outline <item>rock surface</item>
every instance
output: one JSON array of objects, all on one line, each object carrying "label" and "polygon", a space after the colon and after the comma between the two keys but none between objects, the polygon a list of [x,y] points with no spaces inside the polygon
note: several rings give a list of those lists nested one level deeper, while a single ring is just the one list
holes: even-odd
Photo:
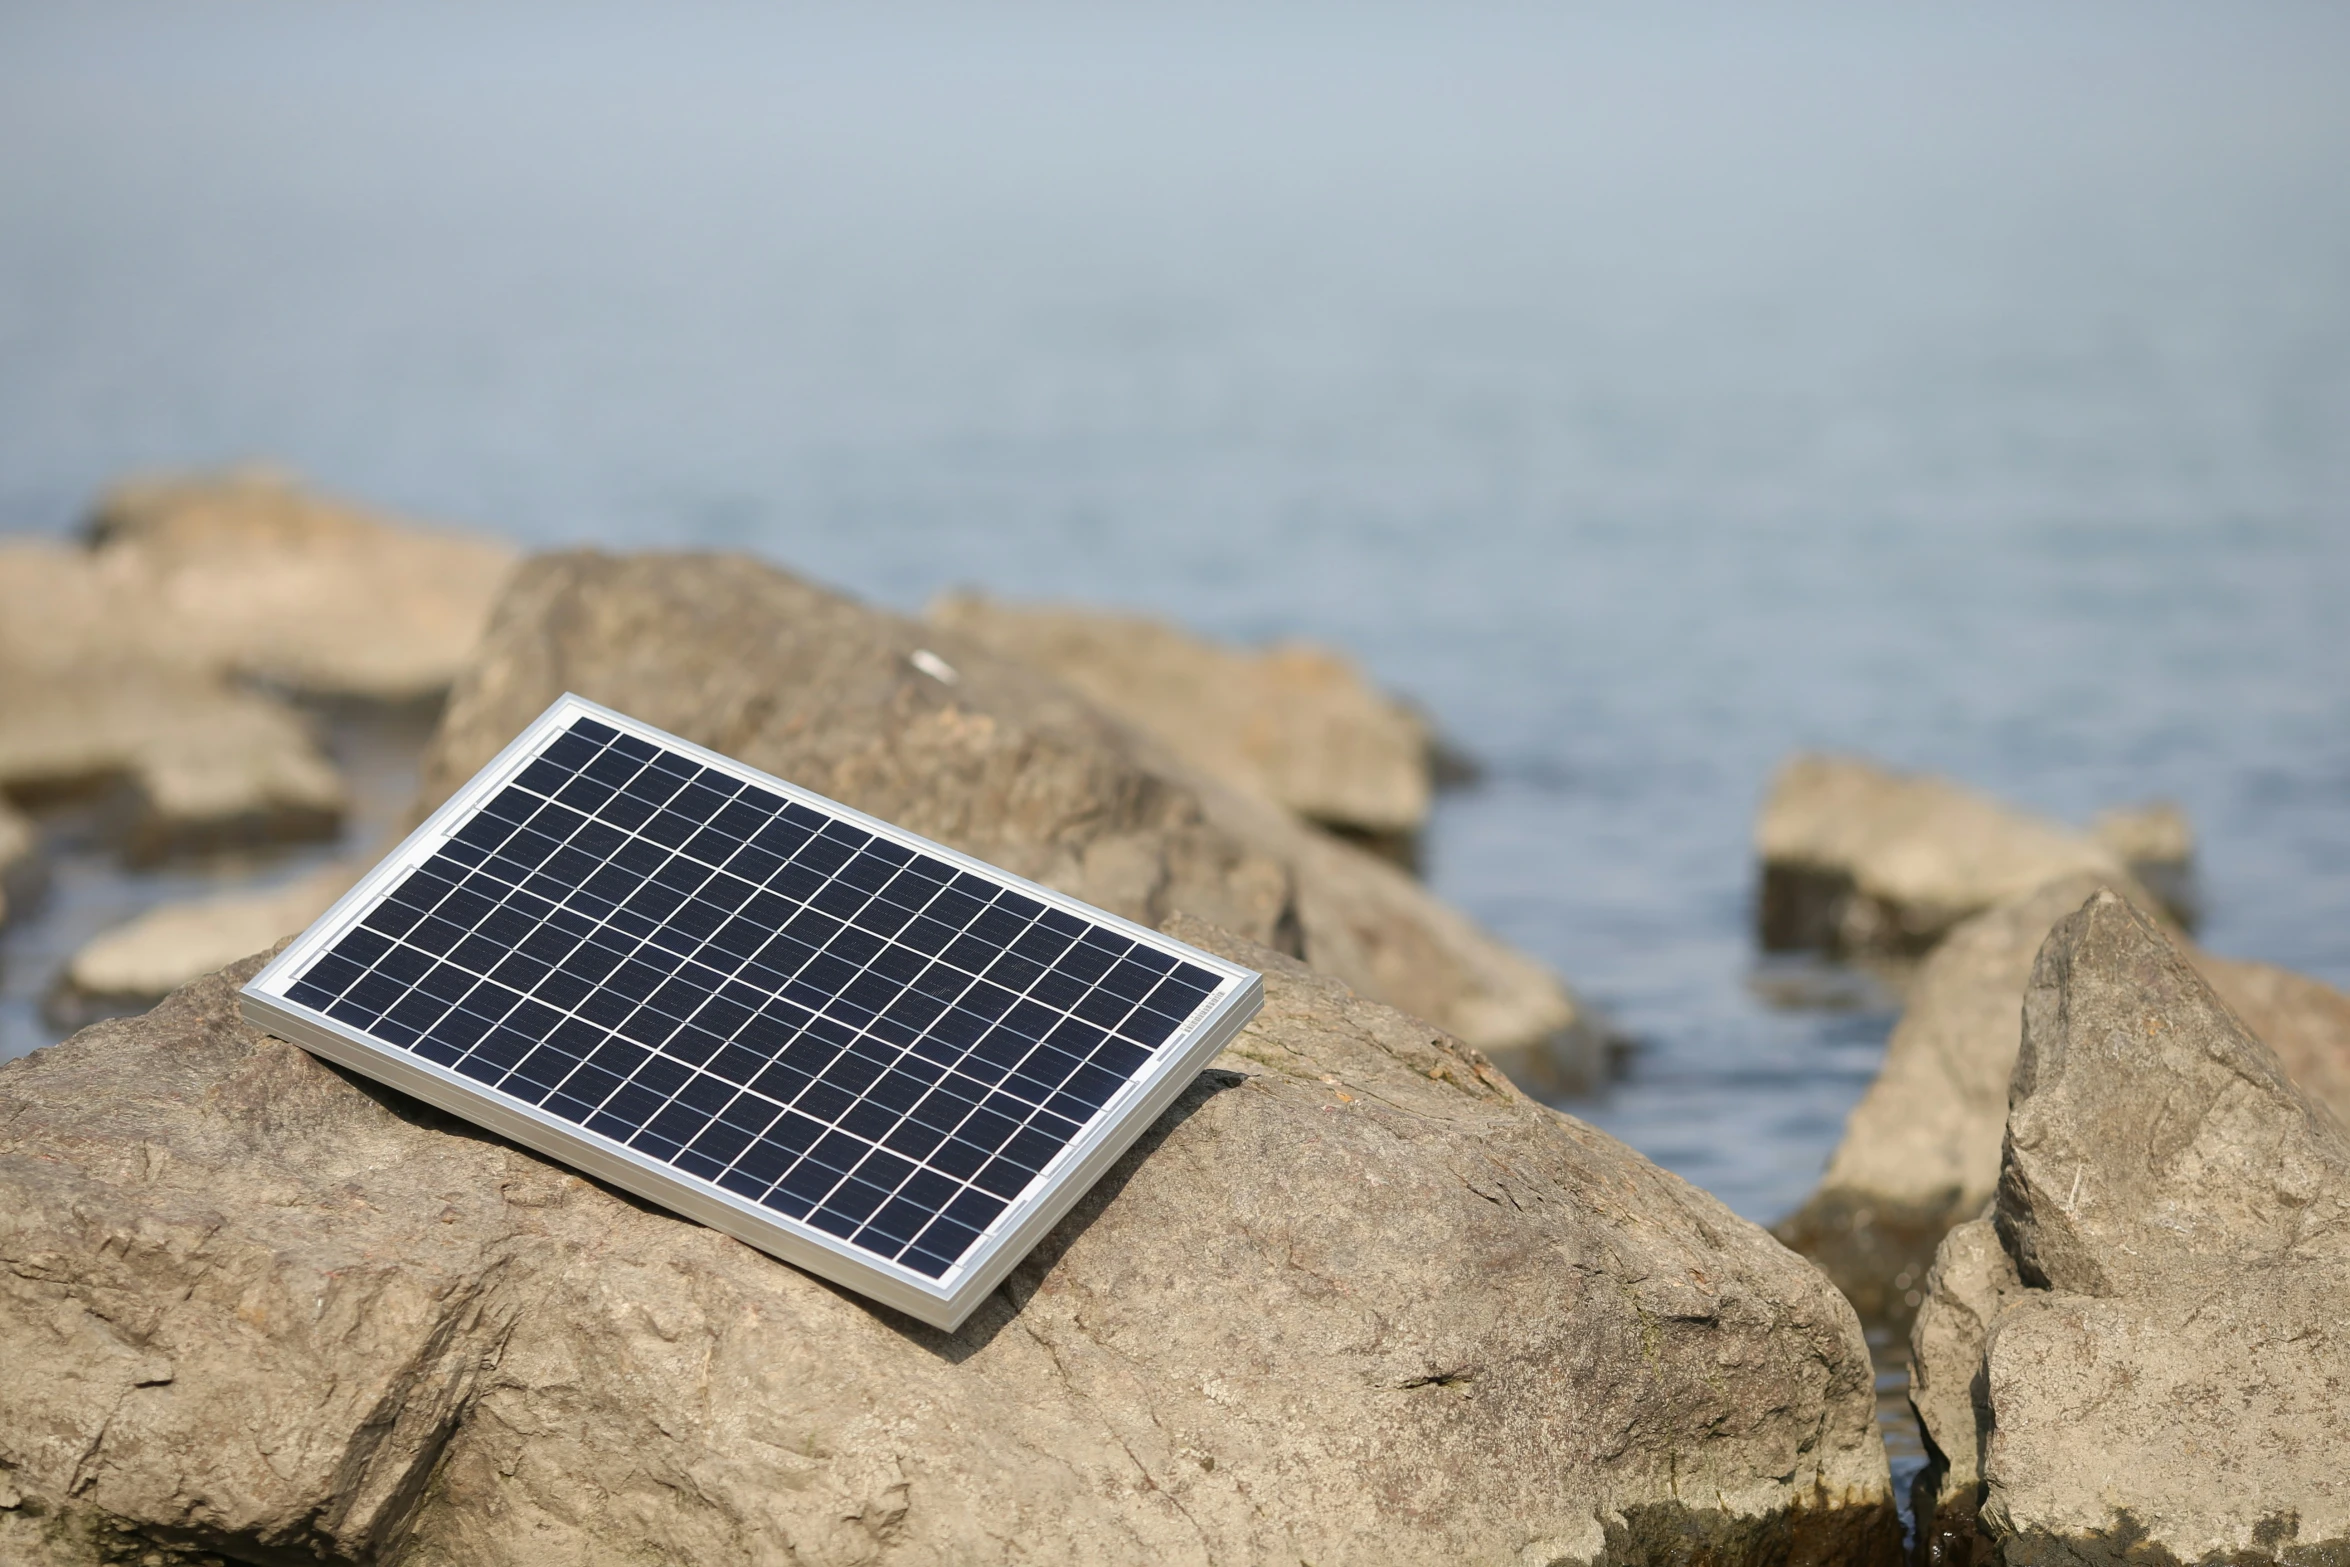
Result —
[{"label": "rock surface", "polygon": [[55,545],[21,543],[0,548],[0,787],[21,797],[83,791],[127,781],[131,786],[119,824],[134,858],[255,840],[315,836],[333,829],[346,804],[344,786],[298,714],[276,701],[158,657],[138,638],[146,616],[114,599],[83,553]]},{"label": "rock surface", "polygon": [[[1936,1486],[1928,1536],[1954,1542],[1969,1508],[1978,1508],[1981,1547],[2009,1563],[2336,1562],[2350,1551],[2350,1335],[2340,1305],[2350,1287],[2350,1129],[2300,1087],[2149,917],[2103,892],[2052,931],[2031,975],[1992,1223],[1966,1225],[1945,1241],[1915,1335],[1921,1422],[1950,1469]],[[1970,1449],[1981,1485],[1966,1485]]]},{"label": "rock surface", "polygon": [[[2027,982],[2047,933],[2103,884],[2097,875],[2062,878],[1960,925],[1919,967],[1875,1082],[1852,1112],[1819,1189],[1776,1231],[1785,1242],[1822,1264],[1868,1320],[1901,1324],[1925,1293],[1928,1262],[1945,1231],[1982,1211],[1995,1189]],[[2181,944],[2189,959],[2313,1097],[2350,1119],[2350,999],[2320,982],[2266,965],[2220,958]]]},{"label": "rock surface", "polygon": [[957,1335],[885,1314],[713,1232],[644,1207],[341,1074],[241,1023],[233,992],[258,959],[186,989],[143,1019],[104,1024],[0,1071],[0,1560],[85,1565],[172,1550],[263,1560],[424,1564],[1145,1562],[1889,1563],[1899,1550],[1865,1351],[1853,1314],[1817,1274],[1709,1198],[1591,1129],[1528,1101],[1466,1048],[1266,950],[1189,922],[1176,932],[1266,970],[1261,1017]]},{"label": "rock surface", "polygon": [[212,668],[311,694],[406,700],[434,694],[451,684],[472,654],[492,605],[519,558],[512,548],[492,540],[423,528],[316,494],[277,474],[249,470],[127,483],[101,497],[89,525],[95,570],[154,607],[150,634],[159,657],[178,666]]},{"label": "rock surface", "polygon": [[1472,926],[1393,866],[1303,825],[1278,808],[1193,772],[1155,742],[1102,713],[1068,685],[959,638],[855,603],[746,558],[692,555],[616,558],[583,553],[537,557],[522,569],[492,622],[479,662],[454,692],[424,767],[425,800],[443,799],[567,689],[1134,920],[1155,924],[1178,909],[1303,956],[1311,965],[1528,1069],[1587,1083],[1601,1066],[1599,1033],[1555,976]]},{"label": "rock surface", "polygon": [[61,979],[75,1009],[81,1006],[152,1002],[191,980],[300,932],[334,903],[365,871],[366,865],[337,862],[282,885],[261,890],[238,890],[157,906],[128,923],[96,937],[75,952]]},{"label": "rock surface", "polygon": [[1857,955],[1915,955],[1928,950],[1962,920],[2069,874],[2088,873],[2119,881],[2128,875],[2122,857],[2092,837],[2021,812],[1939,778],[1897,773],[1857,758],[1804,754],[1778,773],[1757,823],[1756,843],[1764,871],[1757,915],[1763,946],[1772,950],[1812,948]]},{"label": "rock surface", "polygon": [[259,841],[320,836],[335,829],[348,805],[345,787],[299,713],[257,688],[402,702],[443,690],[473,651],[491,603],[514,565],[514,552],[499,544],[394,524],[263,474],[244,473],[122,486],[100,501],[86,549],[29,539],[0,542],[0,788],[22,796],[130,785],[118,822],[134,859]]},{"label": "rock surface", "polygon": [[1252,654],[1212,644],[1156,620],[1065,607],[1007,605],[965,592],[943,597],[929,609],[928,620],[994,652],[1044,669],[1069,683],[1107,711],[1160,739],[1188,764],[1227,784],[1267,798],[1317,823],[1380,840],[1409,839],[1426,821],[1432,790],[1431,738],[1421,717],[1378,691],[1348,658],[1315,646],[1288,643]]}]

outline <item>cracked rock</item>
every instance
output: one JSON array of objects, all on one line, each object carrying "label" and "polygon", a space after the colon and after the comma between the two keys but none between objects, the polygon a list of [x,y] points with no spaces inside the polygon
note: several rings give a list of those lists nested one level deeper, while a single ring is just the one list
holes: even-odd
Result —
[{"label": "cracked rock", "polygon": [[1989,1222],[1965,1224],[1945,1239],[1912,1340],[1920,1417],[1941,1463],[1920,1488],[1922,1528],[1943,1561],[1991,1558],[2014,1564],[2332,1562],[2350,1553],[2350,1340],[2340,1307],[2350,1288],[2350,1129],[2298,1084],[2154,921],[2109,892],[2099,892],[2048,935],[2026,992],[1996,1199]]},{"label": "cracked rock", "polygon": [[234,992],[259,958],[187,987],[145,1017],[103,1024],[0,1070],[0,1473],[20,1504],[0,1513],[0,1559],[83,1567],[153,1551],[275,1561],[538,1567],[630,1560],[727,1564],[1236,1562],[1891,1563],[1899,1547],[1866,1350],[1854,1314],[1818,1274],[1715,1201],[1590,1128],[1526,1099],[1471,1049],[1264,948],[1182,919],[1174,932],[1266,971],[1265,1011],[957,1334],[935,1332],[324,1065],[241,1021]]}]

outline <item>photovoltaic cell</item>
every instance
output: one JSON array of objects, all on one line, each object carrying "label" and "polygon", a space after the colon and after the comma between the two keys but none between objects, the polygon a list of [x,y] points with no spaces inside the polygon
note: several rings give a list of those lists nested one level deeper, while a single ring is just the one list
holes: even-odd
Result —
[{"label": "photovoltaic cell", "polygon": [[502,1107],[506,1123],[574,1130],[549,1151],[625,1150],[622,1175],[657,1175],[730,1211],[712,1220],[765,1245],[762,1227],[823,1242],[794,1261],[862,1260],[954,1296],[1024,1216],[1065,1208],[1083,1185],[1047,1203],[1048,1176],[1074,1173],[1074,1150],[1122,1147],[1153,1112],[1145,1086],[1201,1062],[1256,1008],[1256,976],[569,697],[249,988],[277,1016],[367,1048],[327,1052],[365,1071],[384,1058],[423,1066],[397,1077],[464,1112]]}]

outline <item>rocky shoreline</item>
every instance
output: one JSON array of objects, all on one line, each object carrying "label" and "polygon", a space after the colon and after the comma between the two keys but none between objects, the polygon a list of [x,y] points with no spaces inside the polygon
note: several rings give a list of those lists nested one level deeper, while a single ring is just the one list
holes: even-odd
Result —
[{"label": "rocky shoreline", "polygon": [[[2330,1561],[2350,1546],[2340,1233],[2350,1198],[2350,998],[2301,975],[2196,950],[2193,834],[2175,809],[2135,806],[2075,831],[1951,784],[1836,756],[1790,762],[1757,822],[1759,945],[1868,966],[1904,1000],[1880,1069],[1811,1199],[1770,1234],[1541,1098],[1591,1089],[1607,1074],[1609,1029],[1564,981],[1432,896],[1411,868],[1445,758],[1427,720],[1321,649],[1232,650],[1148,621],[954,595],[915,621],[738,556],[515,553],[376,516],[263,473],[129,485],[102,500],[81,543],[0,546],[0,920],[39,906],[46,813],[67,798],[128,862],[204,864],[243,845],[344,833],[355,845],[297,875],[159,905],[75,951],[51,993],[57,1015],[145,1008],[0,1069],[0,1561],[1187,1560],[1887,1563],[1905,1554],[1864,1331],[1911,1338],[1911,1396],[1933,1460],[1915,1490],[1917,1562]],[[574,691],[1267,972],[1267,1011],[961,1334],[936,1335],[334,1069],[242,1023],[236,981],[343,891],[382,834],[419,817],[562,692]],[[417,785],[372,803],[330,756],[316,714],[333,702],[397,719]]]}]

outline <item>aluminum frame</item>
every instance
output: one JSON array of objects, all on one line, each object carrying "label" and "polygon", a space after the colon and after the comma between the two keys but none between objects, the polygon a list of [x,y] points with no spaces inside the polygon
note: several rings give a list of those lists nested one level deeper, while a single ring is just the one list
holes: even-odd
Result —
[{"label": "aluminum frame", "polygon": [[[549,707],[242,989],[241,1008],[254,1024],[329,1061],[358,1072],[943,1330],[955,1330],[1263,1005],[1262,977],[1250,970],[961,853],[568,692]],[[310,962],[365,917],[407,872],[427,859],[562,731],[584,716],[949,863],[1208,970],[1221,982],[1178,1029],[1004,1210],[954,1268],[932,1280],[608,1138],[371,1036],[283,994]]]}]

